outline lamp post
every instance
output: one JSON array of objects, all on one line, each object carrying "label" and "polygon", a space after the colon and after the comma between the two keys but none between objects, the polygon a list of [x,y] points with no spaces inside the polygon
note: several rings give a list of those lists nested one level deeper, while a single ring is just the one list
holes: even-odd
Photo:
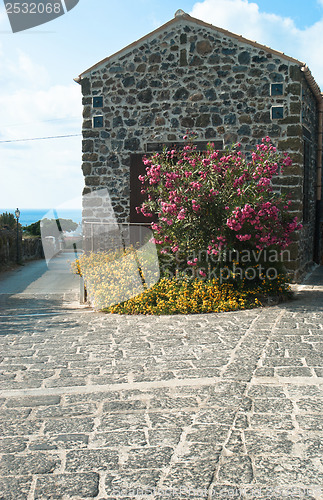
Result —
[{"label": "lamp post", "polygon": [[15,210],[15,214],[17,221],[17,252],[16,259],[18,265],[20,261],[19,256],[19,222],[20,212],[18,208]]}]

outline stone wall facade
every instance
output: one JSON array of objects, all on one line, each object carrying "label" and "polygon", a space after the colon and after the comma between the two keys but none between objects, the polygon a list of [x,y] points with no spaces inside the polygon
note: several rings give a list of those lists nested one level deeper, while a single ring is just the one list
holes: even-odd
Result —
[{"label": "stone wall facade", "polygon": [[22,261],[27,261],[32,260],[43,259],[45,258],[43,249],[42,240],[41,238],[23,238],[22,241]]},{"label": "stone wall facade", "polygon": [[[306,186],[308,208],[307,219],[293,246],[290,267],[296,271],[295,276],[302,274],[312,261],[315,214],[315,196],[318,122],[317,101],[297,61],[277,52],[183,15],[79,76],[83,97],[83,172],[85,180],[85,194],[108,187],[113,208],[119,222],[129,222],[130,204],[130,163],[132,154],[149,152],[151,143],[179,143],[187,130],[196,131],[199,141],[214,141],[224,149],[239,141],[247,152],[265,136],[269,135],[277,148],[292,154],[293,166],[286,168],[277,188],[290,193],[292,201],[291,210],[302,221],[304,190]],[[98,196],[96,205],[92,196],[90,206],[84,206],[84,220],[102,220],[106,216]],[[304,183],[304,143],[309,143],[306,178]]]}]

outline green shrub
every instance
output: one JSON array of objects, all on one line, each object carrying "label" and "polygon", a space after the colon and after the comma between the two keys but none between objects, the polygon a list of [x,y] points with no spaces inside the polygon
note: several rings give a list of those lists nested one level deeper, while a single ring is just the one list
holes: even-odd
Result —
[{"label": "green shrub", "polygon": [[12,229],[16,227],[17,222],[15,216],[11,213],[5,212],[0,215],[0,228],[2,228],[7,227]]}]

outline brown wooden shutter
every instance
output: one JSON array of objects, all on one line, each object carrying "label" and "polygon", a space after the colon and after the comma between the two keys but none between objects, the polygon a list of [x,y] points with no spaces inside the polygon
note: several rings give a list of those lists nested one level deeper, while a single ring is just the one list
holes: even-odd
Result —
[{"label": "brown wooden shutter", "polygon": [[146,168],[143,163],[143,159],[144,153],[141,154],[131,154],[130,159],[130,223],[143,223],[148,224],[155,219],[152,217],[146,217],[140,213],[138,214],[136,211],[136,207],[140,206],[143,201],[144,203],[146,196],[140,192],[143,186],[140,180],[138,179],[139,175],[146,175]]}]

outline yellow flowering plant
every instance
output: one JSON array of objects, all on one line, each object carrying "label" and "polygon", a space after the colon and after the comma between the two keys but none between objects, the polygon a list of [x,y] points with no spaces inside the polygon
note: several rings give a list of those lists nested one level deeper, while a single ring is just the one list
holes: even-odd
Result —
[{"label": "yellow flowering plant", "polygon": [[[133,247],[125,250],[84,254],[72,265],[74,272],[83,275],[91,302],[94,307],[108,313],[119,314],[138,314],[153,315],[176,314],[195,314],[241,310],[265,305],[272,296],[281,301],[291,297],[290,286],[286,284],[284,275],[279,276],[274,280],[264,278],[262,284],[252,287],[246,279],[241,280],[239,288],[236,287],[234,282],[221,283],[220,279],[204,280],[179,274],[175,277],[168,278],[163,277],[154,285],[148,288],[145,284],[145,272],[143,271],[141,277],[135,262]],[[137,271],[136,280],[132,281],[133,287],[129,287],[129,274]],[[143,280],[140,285],[142,276]]]}]

